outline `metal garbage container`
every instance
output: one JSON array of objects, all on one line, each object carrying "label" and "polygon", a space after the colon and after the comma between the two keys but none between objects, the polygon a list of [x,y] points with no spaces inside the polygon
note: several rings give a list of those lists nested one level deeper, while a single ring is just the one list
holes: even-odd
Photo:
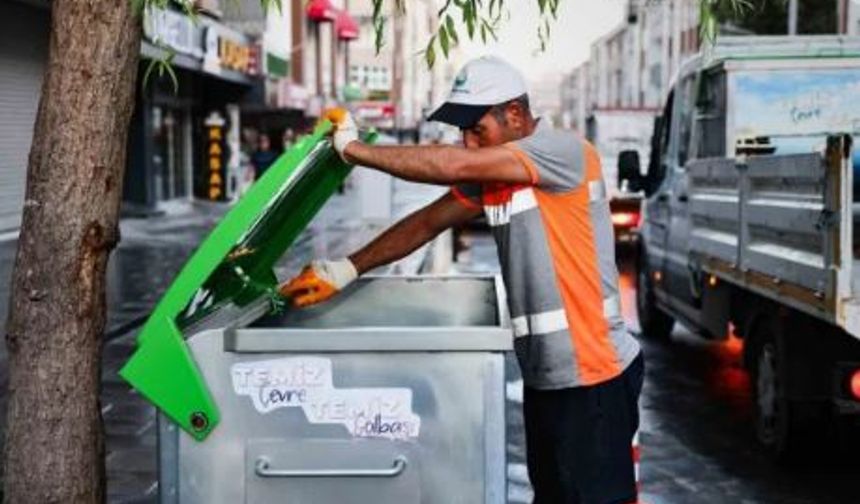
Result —
[{"label": "metal garbage container", "polygon": [[502,503],[505,498],[505,469],[503,352],[512,349],[512,335],[499,282],[493,278],[415,278],[381,277],[364,279],[322,306],[304,310],[287,310],[278,292],[275,265],[351,170],[334,152],[327,137],[332,125],[325,120],[273,164],[206,238],[165,293],[142,328],[133,354],[119,374],[159,410],[159,494],[163,503],[398,503]]},{"label": "metal garbage container", "polygon": [[219,427],[203,442],[198,442],[162,417],[159,436],[161,502],[196,503],[462,503],[501,503],[505,501],[504,352],[511,349],[512,337],[500,299],[499,283],[493,278],[380,277],[365,279],[331,302],[312,309],[289,311],[282,316],[259,316],[267,307],[255,304],[229,317],[234,324],[195,332],[186,341],[222,413]]}]

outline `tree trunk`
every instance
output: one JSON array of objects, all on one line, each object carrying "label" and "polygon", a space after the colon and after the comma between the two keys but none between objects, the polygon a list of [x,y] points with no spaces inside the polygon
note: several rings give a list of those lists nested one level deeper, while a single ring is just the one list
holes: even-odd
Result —
[{"label": "tree trunk", "polygon": [[103,429],[99,405],[101,345],[106,316],[105,292],[107,257],[118,240],[118,215],[126,153],[127,131],[133,109],[140,40],[140,23],[129,0],[53,0],[49,57],[29,160],[25,204],[13,278],[6,338],[9,355],[9,396],[5,450],[4,500],[11,503],[101,503],[105,496]]}]

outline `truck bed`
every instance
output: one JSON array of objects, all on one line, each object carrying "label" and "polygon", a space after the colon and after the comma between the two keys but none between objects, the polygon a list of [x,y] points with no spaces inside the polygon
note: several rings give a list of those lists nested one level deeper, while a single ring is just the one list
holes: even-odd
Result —
[{"label": "truck bed", "polygon": [[853,335],[860,337],[855,286],[860,283],[852,274],[860,269],[854,267],[854,221],[860,209],[853,201],[853,173],[848,139],[830,137],[827,153],[761,156],[742,159],[719,158],[697,160],[689,163],[692,261],[705,272],[840,326]]}]

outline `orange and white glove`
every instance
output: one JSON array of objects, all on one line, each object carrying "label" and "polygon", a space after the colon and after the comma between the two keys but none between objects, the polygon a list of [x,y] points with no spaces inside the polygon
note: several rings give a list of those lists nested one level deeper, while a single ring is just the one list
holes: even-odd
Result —
[{"label": "orange and white glove", "polygon": [[322,118],[331,121],[335,128],[332,138],[333,147],[344,162],[348,162],[344,154],[344,150],[348,144],[359,139],[357,125],[349,111],[343,108],[338,107],[328,109],[323,112]]},{"label": "orange and white glove", "polygon": [[315,260],[305,267],[299,275],[280,287],[279,291],[282,296],[291,298],[294,306],[303,307],[313,305],[328,300],[351,283],[358,277],[358,272],[350,259],[344,258],[336,261],[322,260]]}]

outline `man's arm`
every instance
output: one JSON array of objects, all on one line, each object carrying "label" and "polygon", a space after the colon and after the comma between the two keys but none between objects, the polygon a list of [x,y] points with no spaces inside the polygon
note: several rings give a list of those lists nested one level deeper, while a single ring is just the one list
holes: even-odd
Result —
[{"label": "man's arm", "polygon": [[367,245],[349,257],[360,275],[379,266],[390,263],[404,257],[429,241],[448,228],[464,223],[481,213],[480,207],[468,208],[449,192],[438,200],[408,216],[390,228]]},{"label": "man's arm", "polygon": [[536,183],[536,173],[509,148],[499,146],[473,149],[451,146],[375,146],[357,142],[350,142],[344,149],[344,157],[352,163],[377,169],[397,177],[412,181],[446,185],[474,182]]}]

